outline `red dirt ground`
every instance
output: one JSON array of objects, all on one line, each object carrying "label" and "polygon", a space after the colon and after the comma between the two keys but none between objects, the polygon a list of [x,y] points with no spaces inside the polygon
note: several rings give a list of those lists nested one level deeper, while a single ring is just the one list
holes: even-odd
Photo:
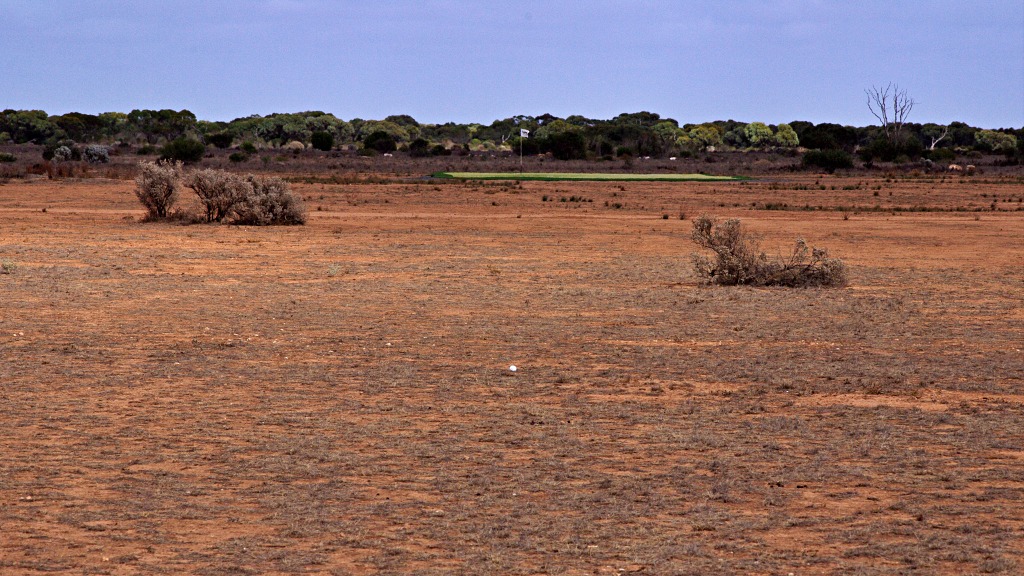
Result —
[{"label": "red dirt ground", "polygon": [[[130,180],[10,180],[0,191],[0,304],[0,573],[151,574],[1017,574],[1024,570],[1024,215],[1020,178],[900,178],[807,176],[740,183],[462,183],[348,175],[350,184],[324,178],[296,185],[312,210],[308,226],[277,228],[142,223]],[[701,286],[690,265],[690,218],[701,213],[738,217],[759,233],[769,252],[784,251],[798,235],[846,260],[851,286],[837,289],[756,289]]]}]

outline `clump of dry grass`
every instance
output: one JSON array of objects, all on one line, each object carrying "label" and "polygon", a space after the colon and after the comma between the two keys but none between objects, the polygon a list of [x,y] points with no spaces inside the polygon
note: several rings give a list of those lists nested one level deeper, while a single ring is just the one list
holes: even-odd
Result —
[{"label": "clump of dry grass", "polygon": [[828,257],[827,250],[810,246],[802,239],[797,239],[791,254],[786,258],[769,259],[761,249],[758,238],[743,228],[738,219],[731,219],[720,222],[710,216],[702,215],[693,221],[692,239],[698,245],[715,253],[714,259],[698,254],[692,255],[696,273],[710,284],[727,285],[779,286],[791,287],[845,286],[848,282],[846,265],[841,259]]}]

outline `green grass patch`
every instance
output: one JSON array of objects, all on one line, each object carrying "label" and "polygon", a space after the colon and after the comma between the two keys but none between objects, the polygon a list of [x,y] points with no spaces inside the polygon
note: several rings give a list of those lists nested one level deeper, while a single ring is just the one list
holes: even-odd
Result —
[{"label": "green grass patch", "polygon": [[730,176],[717,176],[701,174],[626,174],[604,173],[553,173],[533,172],[529,173],[511,172],[437,172],[430,175],[435,178],[471,180],[566,181],[656,181],[662,182],[669,181],[725,181],[746,180],[748,177]]}]

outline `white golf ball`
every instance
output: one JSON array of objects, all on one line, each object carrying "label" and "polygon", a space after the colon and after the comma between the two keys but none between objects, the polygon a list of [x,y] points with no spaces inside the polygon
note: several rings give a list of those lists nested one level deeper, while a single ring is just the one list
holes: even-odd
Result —
[{"label": "white golf ball", "polygon": [[517,367],[514,365],[510,365],[509,367],[509,371],[514,372],[518,371],[517,370]]}]

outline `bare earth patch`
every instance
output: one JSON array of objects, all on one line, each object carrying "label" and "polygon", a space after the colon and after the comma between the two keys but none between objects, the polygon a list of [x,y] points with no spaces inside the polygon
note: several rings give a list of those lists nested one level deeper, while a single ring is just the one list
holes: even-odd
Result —
[{"label": "bare earth patch", "polygon": [[[15,265],[0,277],[0,573],[177,574],[788,574],[1017,574],[1024,570],[1024,307],[1024,211],[1013,211],[1024,190],[1019,181],[802,177],[784,182],[672,183],[395,181],[296,184],[311,210],[307,226],[276,228],[141,223],[130,180],[12,181],[0,186],[0,261]],[[701,287],[690,265],[690,218],[704,212],[738,218],[764,236],[763,247],[786,249],[798,235],[846,260],[851,286],[837,290]],[[985,212],[887,210],[913,206],[935,210],[984,206]],[[827,209],[765,210],[772,202]]]}]

